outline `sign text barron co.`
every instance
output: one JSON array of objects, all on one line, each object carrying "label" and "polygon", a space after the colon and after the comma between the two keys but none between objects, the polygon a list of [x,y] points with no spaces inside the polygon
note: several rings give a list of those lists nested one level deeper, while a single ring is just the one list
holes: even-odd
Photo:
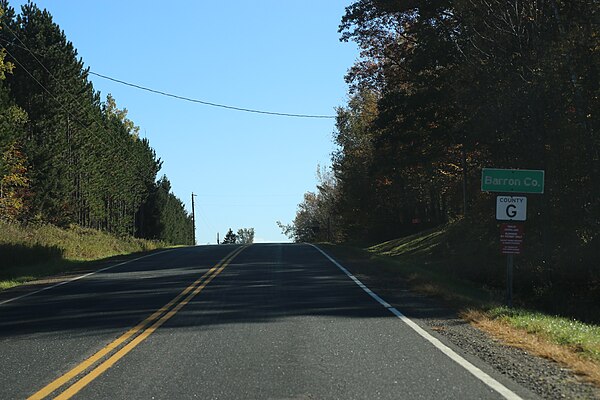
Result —
[{"label": "sign text barron co.", "polygon": [[521,193],[544,194],[544,170],[514,170],[504,169],[482,168],[481,190],[487,192]]}]

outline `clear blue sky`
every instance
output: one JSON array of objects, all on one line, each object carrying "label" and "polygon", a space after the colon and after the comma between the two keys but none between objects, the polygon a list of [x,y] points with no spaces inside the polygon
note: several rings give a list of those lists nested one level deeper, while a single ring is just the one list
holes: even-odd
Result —
[{"label": "clear blue sky", "polygon": [[[171,1],[114,0],[94,1],[68,0],[57,1],[39,0],[36,5],[48,9],[92,71],[136,84],[188,97],[240,107],[288,113],[334,115],[334,108],[345,103],[347,90],[343,77],[358,55],[355,45],[339,42],[338,25],[350,0],[339,0]],[[149,93],[91,76],[94,87],[103,95],[112,94],[120,108],[127,108],[132,119],[163,161],[161,174],[167,174],[175,193],[191,211],[191,192],[196,193],[197,240],[199,244],[215,243],[217,231],[223,237],[228,228],[255,228],[257,241],[286,241],[275,221],[291,222],[304,192],[315,189],[317,165],[330,165],[334,120],[299,119],[243,113],[194,104]],[[13,1],[9,3],[18,11],[23,1]]]}]

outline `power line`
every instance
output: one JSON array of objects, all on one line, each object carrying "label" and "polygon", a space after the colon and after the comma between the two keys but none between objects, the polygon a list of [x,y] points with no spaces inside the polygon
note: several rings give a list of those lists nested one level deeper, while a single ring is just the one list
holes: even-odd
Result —
[{"label": "power line", "polygon": [[146,87],[128,82],[108,76],[91,71],[89,71],[89,74],[93,75],[128,86],[153,93],[177,99],[209,106],[244,112],[287,117],[322,119],[333,119],[337,117],[330,115],[315,115],[305,114],[283,113],[252,109],[232,106],[210,102],[169,93]]},{"label": "power line", "polygon": [[[178,95],[154,89],[128,82],[102,74],[88,70],[88,74],[92,75],[121,84],[160,95],[190,102],[214,107],[227,109],[236,111],[260,114],[267,115],[298,118],[317,119],[334,119],[337,117],[333,115],[317,115],[307,114],[285,113],[253,109],[233,106],[206,101]],[[39,62],[35,56],[34,52],[29,49],[29,48],[12,43],[5,39],[0,38],[3,41],[24,49],[31,53],[34,57]],[[22,43],[22,41],[11,31],[16,38]],[[6,27],[10,30],[6,24],[2,24]]]}]

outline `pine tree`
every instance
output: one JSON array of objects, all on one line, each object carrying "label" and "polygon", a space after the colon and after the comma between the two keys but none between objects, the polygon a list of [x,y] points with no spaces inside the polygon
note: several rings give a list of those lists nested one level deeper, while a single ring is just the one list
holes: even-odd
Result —
[{"label": "pine tree", "polygon": [[[3,47],[0,51],[0,219],[15,221],[24,218],[27,214],[29,206],[30,188],[30,182],[28,170],[28,159],[21,149],[24,138],[24,126],[27,121],[27,114],[10,99],[10,95],[5,85],[6,76],[12,74],[14,70],[14,64],[6,60],[6,51]],[[4,20],[6,16],[0,7],[0,19]]]},{"label": "pine tree", "polygon": [[8,77],[7,83],[18,106],[27,111],[29,117],[24,150],[34,167],[31,171],[31,183],[34,194],[32,201],[33,211],[45,220],[58,223],[72,222],[75,211],[74,199],[75,195],[74,172],[79,169],[81,159],[89,150],[84,147],[85,140],[90,134],[85,132],[85,127],[92,123],[86,114],[92,105],[93,89],[86,79],[82,61],[78,60],[76,51],[47,11],[42,11],[31,2],[22,7],[22,13],[13,20],[7,21],[7,29],[2,31],[2,37],[13,44],[6,45],[10,52],[9,58],[16,66],[14,74]]},{"label": "pine tree", "polygon": [[230,228],[225,236],[222,241],[222,244],[236,244],[237,242],[237,235],[233,232],[231,228]]}]

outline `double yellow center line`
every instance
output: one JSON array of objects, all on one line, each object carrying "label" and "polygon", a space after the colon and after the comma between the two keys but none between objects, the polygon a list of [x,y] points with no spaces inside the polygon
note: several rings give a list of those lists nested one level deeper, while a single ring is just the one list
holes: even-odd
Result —
[{"label": "double yellow center line", "polygon": [[248,246],[243,246],[231,252],[221,261],[183,291],[171,301],[102,349],[28,398],[29,399],[44,399],[79,376],[83,375],[54,398],[59,399],[69,399],[112,366],[143,341],[193,299],[197,295],[218,275],[226,268],[233,259]]}]

